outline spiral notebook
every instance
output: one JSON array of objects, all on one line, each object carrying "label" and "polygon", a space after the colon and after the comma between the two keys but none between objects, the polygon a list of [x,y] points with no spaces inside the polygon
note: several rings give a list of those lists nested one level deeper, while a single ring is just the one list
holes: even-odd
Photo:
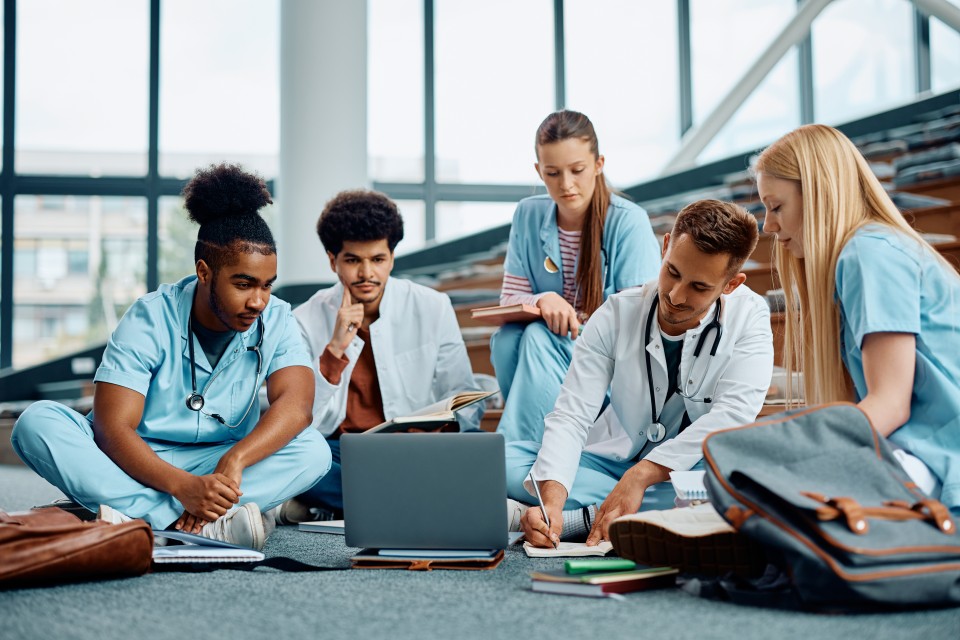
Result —
[{"label": "spiral notebook", "polygon": [[153,552],[153,563],[204,563],[223,562],[227,563],[246,562],[256,562],[264,560],[264,554],[253,549],[180,531],[155,530],[153,531],[155,538],[163,538],[184,544],[168,544],[164,546],[155,546]]},{"label": "spiral notebook", "polygon": [[704,481],[705,471],[701,470],[695,471],[670,471],[670,478],[677,496],[681,500],[710,500],[705,488]]}]

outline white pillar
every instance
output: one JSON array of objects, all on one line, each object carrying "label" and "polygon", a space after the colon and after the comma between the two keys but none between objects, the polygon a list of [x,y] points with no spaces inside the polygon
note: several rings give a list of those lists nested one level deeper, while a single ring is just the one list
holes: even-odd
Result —
[{"label": "white pillar", "polygon": [[333,281],[334,277],[315,231],[316,221],[326,201],[343,189],[368,187],[367,160],[367,0],[282,0],[280,20],[280,153],[276,192],[279,216],[277,233],[278,251],[278,284],[283,286]]}]

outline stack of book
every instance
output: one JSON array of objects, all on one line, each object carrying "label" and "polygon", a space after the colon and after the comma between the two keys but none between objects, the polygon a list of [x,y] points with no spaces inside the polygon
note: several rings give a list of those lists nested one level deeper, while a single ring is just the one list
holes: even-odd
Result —
[{"label": "stack of book", "polygon": [[675,580],[678,570],[670,567],[637,567],[626,570],[603,570],[571,573],[567,569],[554,571],[531,572],[532,590],[538,592],[595,597],[610,597],[615,595],[656,588],[671,587],[675,585]]}]

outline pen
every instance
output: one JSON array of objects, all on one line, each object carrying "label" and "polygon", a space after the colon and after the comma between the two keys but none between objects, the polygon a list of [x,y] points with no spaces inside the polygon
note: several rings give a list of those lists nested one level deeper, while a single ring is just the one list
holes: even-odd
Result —
[{"label": "pen", "polygon": [[[544,521],[548,528],[549,531],[550,527],[550,521],[546,511],[542,497],[539,489],[538,484],[531,474],[530,477],[531,482],[535,490],[536,495],[539,502],[540,508]],[[554,540],[553,544],[555,549],[558,548],[558,544]]]}]

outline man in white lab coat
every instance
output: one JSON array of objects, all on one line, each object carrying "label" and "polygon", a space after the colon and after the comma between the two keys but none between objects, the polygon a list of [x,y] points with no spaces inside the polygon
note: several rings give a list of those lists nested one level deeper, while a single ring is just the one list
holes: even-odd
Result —
[{"label": "man in white lab coat", "polygon": [[[607,538],[608,524],[617,517],[640,510],[646,490],[668,480],[670,471],[691,469],[700,461],[702,440],[713,431],[753,422],[762,407],[772,374],[773,349],[768,306],[763,298],[742,285],[747,276],[739,271],[757,244],[757,220],[740,206],[708,199],[686,206],[678,215],[673,230],[663,238],[663,260],[658,280],[612,295],[594,315],[577,342],[572,364],[553,411],[546,417],[543,443],[511,443],[507,448],[508,495],[518,503],[537,504],[533,480],[537,481],[550,526],[539,509],[523,510],[520,522],[529,543],[550,547],[561,538],[587,534],[588,545]],[[670,485],[659,485],[669,491],[648,493],[647,502],[668,493],[655,508],[673,508]]]},{"label": "man in white lab coat", "polygon": [[[447,295],[409,281],[390,277],[394,262],[394,249],[403,237],[403,222],[395,203],[381,193],[365,190],[343,191],[327,203],[317,223],[317,231],[338,282],[328,289],[321,290],[294,311],[315,366],[315,393],[312,424],[327,438],[333,457],[333,465],[322,481],[296,499],[300,506],[319,507],[335,513],[342,510],[339,438],[342,433],[361,432],[392,418],[403,416],[462,391],[478,390],[453,308]],[[482,410],[477,406],[465,409],[458,415],[462,430],[477,428]],[[291,521],[308,517],[295,503],[284,510]]]}]

